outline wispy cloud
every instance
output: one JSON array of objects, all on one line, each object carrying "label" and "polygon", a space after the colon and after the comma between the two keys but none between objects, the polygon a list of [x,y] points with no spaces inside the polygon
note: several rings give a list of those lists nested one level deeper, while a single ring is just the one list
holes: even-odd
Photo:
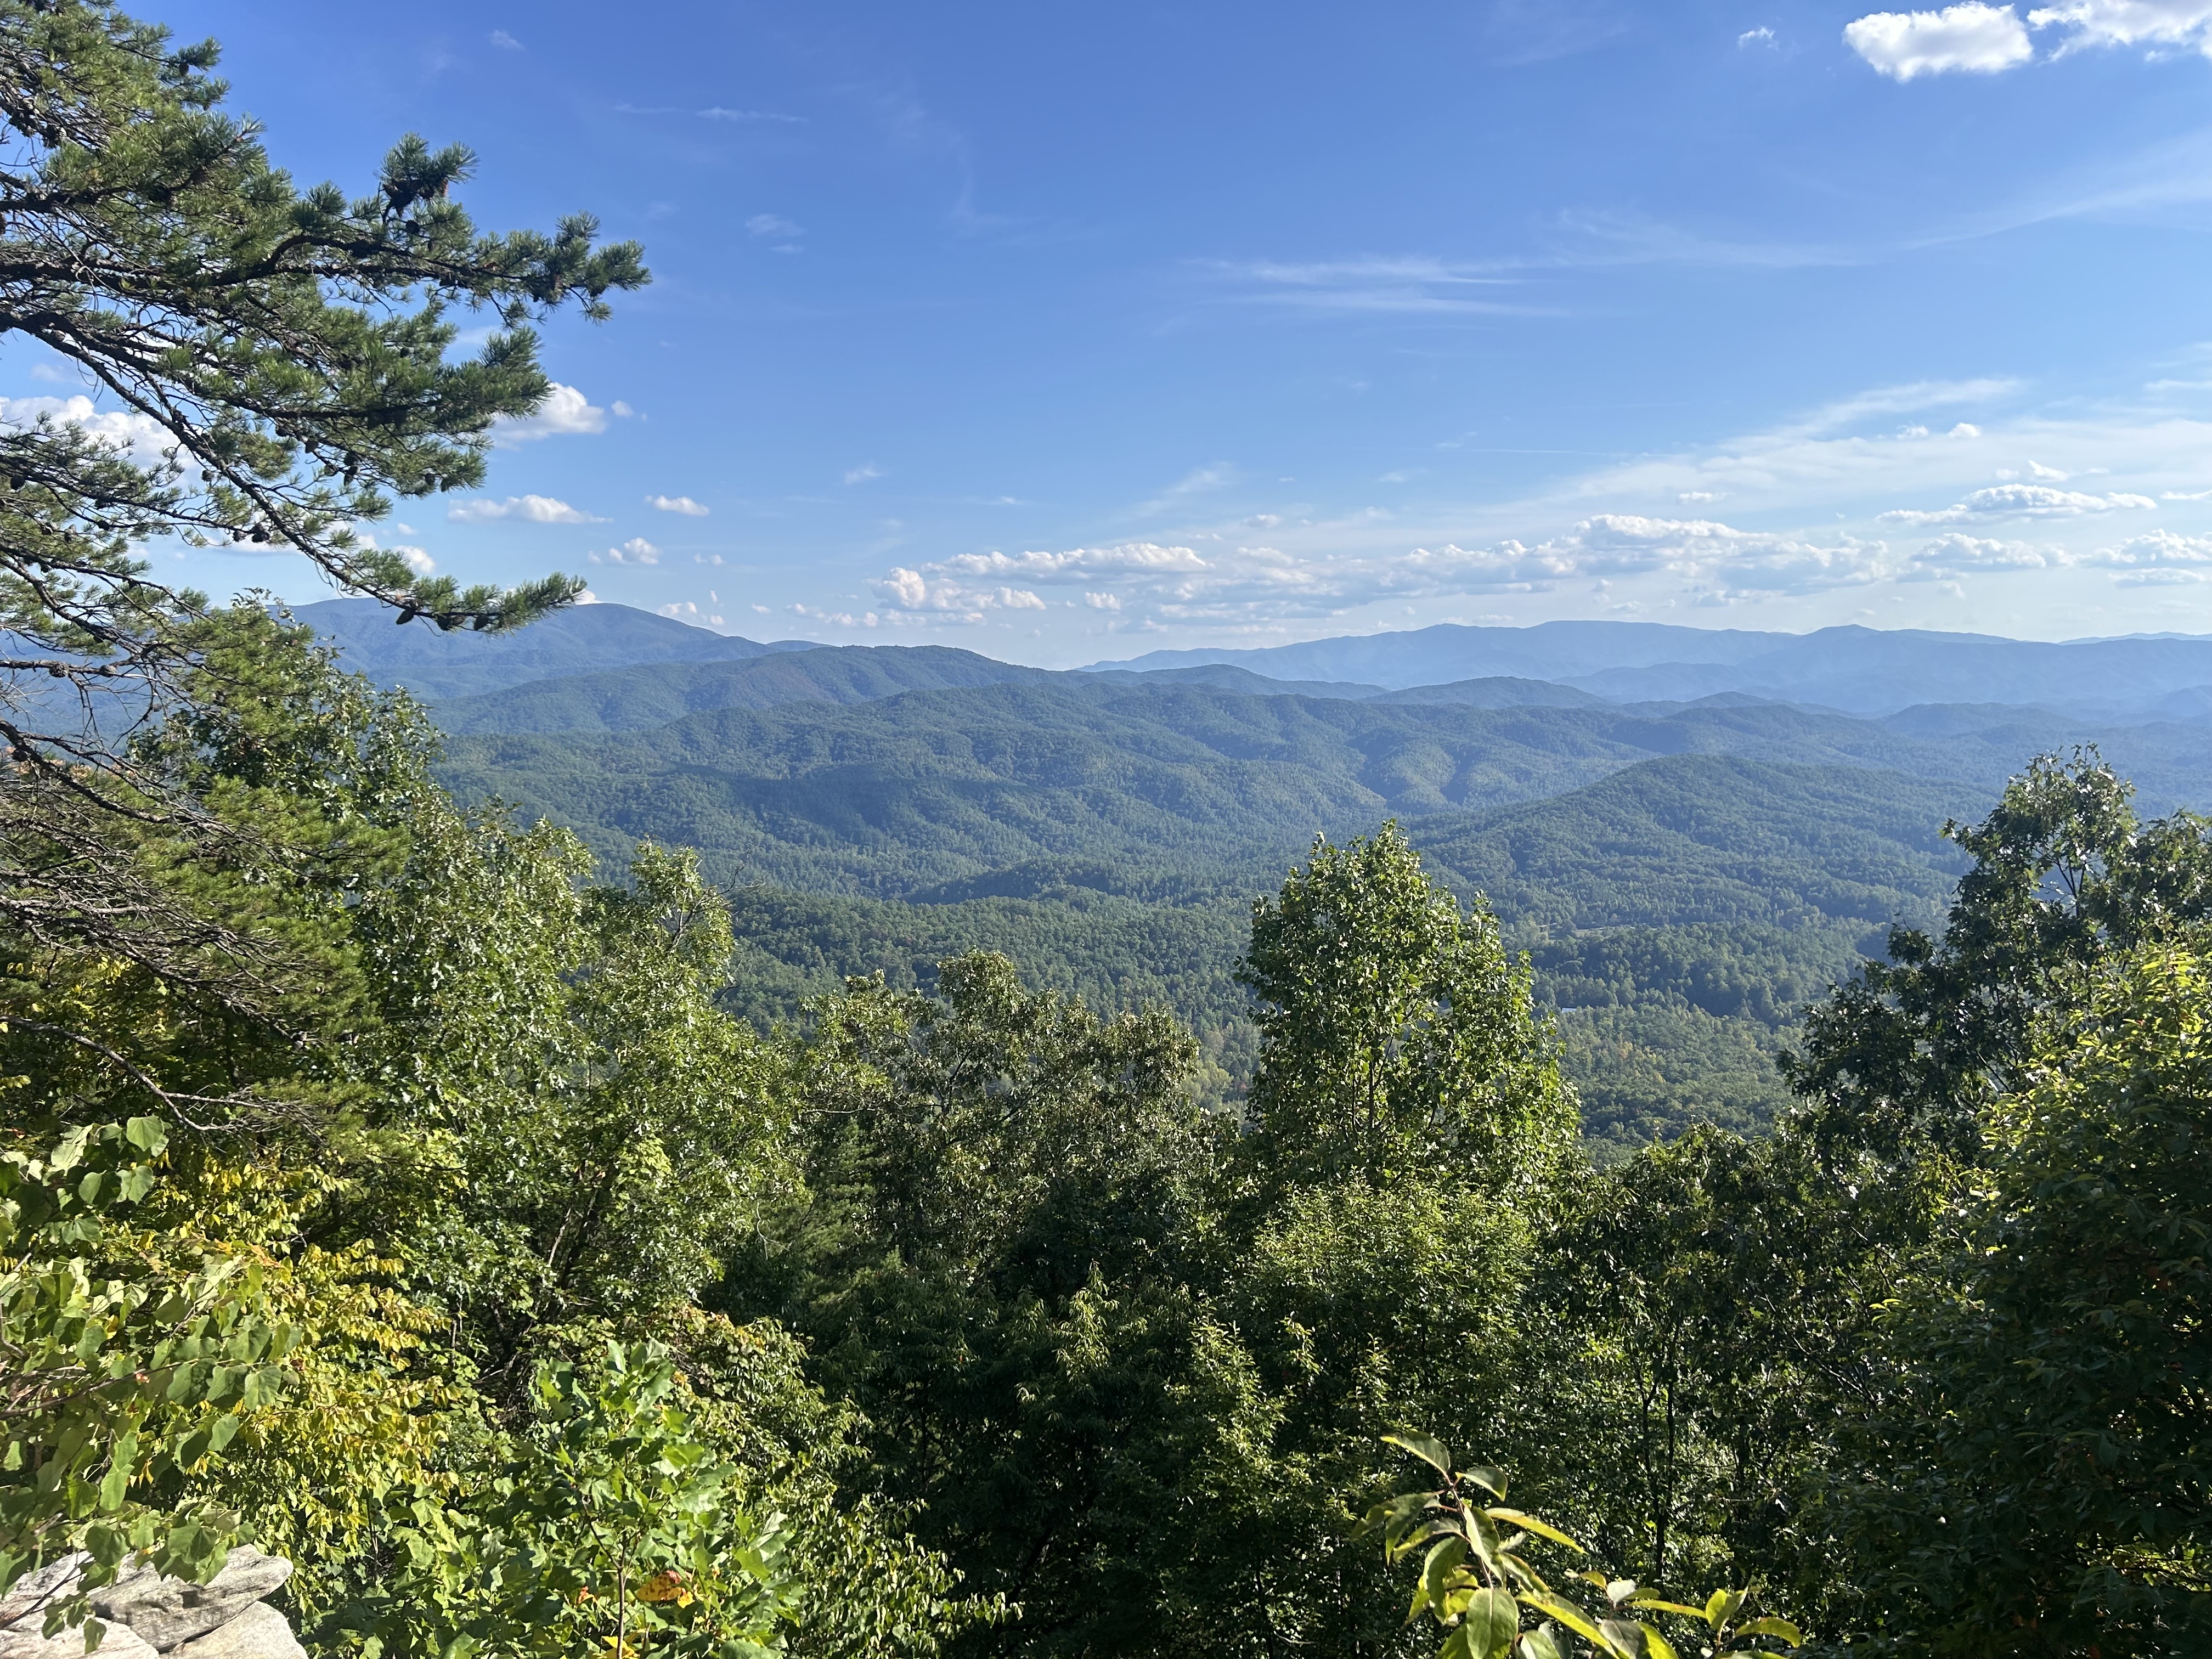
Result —
[{"label": "wispy cloud", "polygon": [[1534,309],[1526,305],[1485,297],[1485,292],[1511,282],[1492,267],[1455,264],[1436,258],[1376,257],[1302,263],[1267,260],[1205,262],[1200,268],[1223,286],[1238,290],[1231,296],[1241,301],[1310,312],[1425,313],[1526,315]]},{"label": "wispy cloud", "polygon": [[808,118],[774,111],[716,106],[702,107],[648,106],[619,103],[612,106],[616,112],[642,116],[681,116],[720,122],[787,124],[804,124]]},{"label": "wispy cloud", "polygon": [[494,29],[488,37],[489,44],[501,50],[519,52],[524,49],[519,40],[504,29]]},{"label": "wispy cloud", "polygon": [[850,486],[878,478],[884,476],[873,462],[868,462],[850,469],[842,474],[842,481],[844,485]]},{"label": "wispy cloud", "polygon": [[1155,496],[1138,505],[1133,511],[1139,516],[1151,516],[1184,506],[1191,500],[1222,488],[1234,481],[1236,470],[1226,462],[1217,462],[1192,470]]},{"label": "wispy cloud", "polygon": [[708,516],[711,511],[708,507],[687,495],[648,495],[644,499],[647,505],[659,511],[696,517]]}]

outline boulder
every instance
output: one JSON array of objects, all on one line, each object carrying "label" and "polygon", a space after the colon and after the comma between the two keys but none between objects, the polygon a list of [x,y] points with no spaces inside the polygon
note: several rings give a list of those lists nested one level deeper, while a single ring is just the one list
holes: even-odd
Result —
[{"label": "boulder", "polygon": [[276,1609],[257,1601],[220,1627],[167,1651],[165,1659],[307,1659],[306,1652],[296,1638],[286,1617]]},{"label": "boulder", "polygon": [[[0,1659],[85,1659],[86,1632],[82,1626],[63,1631],[50,1638],[40,1636],[43,1613],[0,1630]],[[95,1659],[156,1659],[156,1650],[127,1626],[108,1623]]]},{"label": "boulder", "polygon": [[88,1553],[80,1551],[69,1553],[21,1577],[0,1597],[0,1627],[12,1626],[27,1620],[42,1620],[45,1611],[53,1602],[72,1594],[83,1566],[92,1559]]},{"label": "boulder", "polygon": [[281,1587],[292,1573],[292,1564],[286,1559],[268,1556],[246,1546],[231,1549],[223,1569],[206,1585],[143,1571],[90,1593],[92,1607],[103,1621],[127,1626],[154,1648],[166,1652],[230,1624],[251,1607]]}]

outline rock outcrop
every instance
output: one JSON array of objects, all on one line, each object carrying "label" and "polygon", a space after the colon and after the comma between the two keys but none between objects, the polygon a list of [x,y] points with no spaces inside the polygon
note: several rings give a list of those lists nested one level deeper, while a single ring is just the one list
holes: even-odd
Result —
[{"label": "rock outcrop", "polygon": [[[159,1574],[142,1562],[127,1564],[114,1582],[90,1593],[92,1613],[106,1626],[98,1659],[307,1659],[285,1616],[264,1600],[283,1586],[293,1572],[291,1562],[244,1547],[232,1550],[222,1570],[209,1583],[198,1584]],[[48,1609],[76,1594],[88,1557],[80,1553],[61,1559],[21,1580],[0,1598],[0,1659],[85,1659],[84,1633],[81,1626],[46,1638],[41,1632]]]}]

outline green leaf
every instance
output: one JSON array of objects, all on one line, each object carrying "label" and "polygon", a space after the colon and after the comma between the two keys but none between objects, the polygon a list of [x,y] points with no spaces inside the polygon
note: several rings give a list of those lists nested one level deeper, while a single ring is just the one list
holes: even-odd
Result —
[{"label": "green leaf", "polygon": [[1521,1637],[1518,1646],[1518,1659],[1563,1659],[1549,1624]]},{"label": "green leaf", "polygon": [[1509,1477],[1505,1470],[1488,1466],[1474,1466],[1462,1472],[1466,1478],[1501,1500],[1506,1496]]},{"label": "green leaf", "polygon": [[1710,1596],[1703,1615],[1711,1628],[1717,1631],[1741,1609],[1747,1596],[1747,1592],[1718,1589]]},{"label": "green leaf", "polygon": [[1596,1625],[1572,1603],[1551,1592],[1524,1592],[1517,1598],[1522,1604],[1545,1614],[1586,1640],[1603,1646],[1607,1640]]},{"label": "green leaf", "polygon": [[1629,1605],[1634,1608],[1662,1611],[1704,1621],[1707,1617],[1705,1609],[1667,1600],[1655,1595],[1641,1595],[1632,1599]]},{"label": "green leaf", "polygon": [[1381,1436],[1384,1443],[1394,1445],[1415,1455],[1435,1468],[1447,1480],[1451,1474],[1449,1454],[1443,1443],[1431,1437],[1412,1430]]},{"label": "green leaf", "polygon": [[1518,1604],[1513,1595],[1503,1589],[1492,1589],[1479,1592],[1469,1602],[1462,1628],[1467,1632],[1471,1659],[1508,1659],[1520,1624]]},{"label": "green leaf", "polygon": [[1741,1627],[1738,1634],[1744,1636],[1768,1636],[1780,1639],[1794,1649],[1802,1645],[1803,1638],[1798,1627],[1787,1620],[1769,1616],[1752,1621]]},{"label": "green leaf", "polygon": [[1493,1521],[1504,1522],[1542,1537],[1582,1553],[1588,1553],[1587,1550],[1570,1536],[1535,1517],[1518,1510],[1493,1507],[1486,1511]]},{"label": "green leaf", "polygon": [[1455,1534],[1440,1540],[1425,1557],[1419,1585],[1407,1621],[1418,1616],[1425,1607],[1436,1606],[1442,1618],[1441,1604],[1449,1589],[1450,1576],[1468,1557],[1468,1544],[1464,1539]]}]

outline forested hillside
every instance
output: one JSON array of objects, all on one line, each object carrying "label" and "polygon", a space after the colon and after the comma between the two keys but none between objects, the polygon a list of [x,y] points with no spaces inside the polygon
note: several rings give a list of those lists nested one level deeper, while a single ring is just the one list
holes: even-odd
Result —
[{"label": "forested hillside", "polygon": [[[1389,703],[1195,677],[1048,676],[950,653],[782,652],[575,617],[573,580],[465,586],[367,535],[396,504],[482,483],[495,432],[548,404],[532,319],[574,306],[595,319],[649,279],[640,252],[576,215],[550,232],[479,233],[461,203],[474,158],[403,138],[362,196],[296,184],[225,105],[215,57],[94,0],[0,0],[1,246],[16,295],[0,326],[134,399],[159,448],[56,417],[0,428],[0,1659],[1205,1659],[2191,1658],[2212,1650],[2212,820],[2145,805],[2203,793],[2207,760],[2185,726],[2114,726],[2111,757],[2018,754],[2048,715],[1923,709],[1875,721],[1737,696],[1692,708]],[[380,683],[256,593],[211,605],[148,547],[215,542],[289,549],[400,636]],[[563,730],[444,735],[404,683],[408,667]],[[574,672],[531,675],[533,637]],[[455,312],[496,319],[465,349]]]},{"label": "forested hillside", "polygon": [[[1540,999],[1568,1012],[1561,1024],[1589,1133],[1613,1152],[1701,1119],[1749,1128],[1769,1121],[1785,1094],[1774,1064],[1803,1006],[1878,947],[1891,923],[1931,923],[1959,865],[1937,833],[1946,817],[1978,804],[1972,793],[1887,775],[1684,756],[1638,765],[1562,797],[1486,814],[1443,814],[1404,821],[1440,882],[1495,908],[1514,946],[1532,951]],[[1157,1001],[1172,1008],[1200,1036],[1218,1097],[1241,1095],[1256,1055],[1244,991],[1232,979],[1254,894],[1276,881],[1299,847],[1271,872],[1261,860],[1150,872],[1097,859],[1040,860],[887,901],[744,883],[731,891],[742,962],[729,1006],[762,1024],[799,1018],[805,998],[834,991],[845,974],[882,972],[895,987],[933,985],[937,962],[968,948],[1002,951],[1036,981],[1111,1009]]]}]

